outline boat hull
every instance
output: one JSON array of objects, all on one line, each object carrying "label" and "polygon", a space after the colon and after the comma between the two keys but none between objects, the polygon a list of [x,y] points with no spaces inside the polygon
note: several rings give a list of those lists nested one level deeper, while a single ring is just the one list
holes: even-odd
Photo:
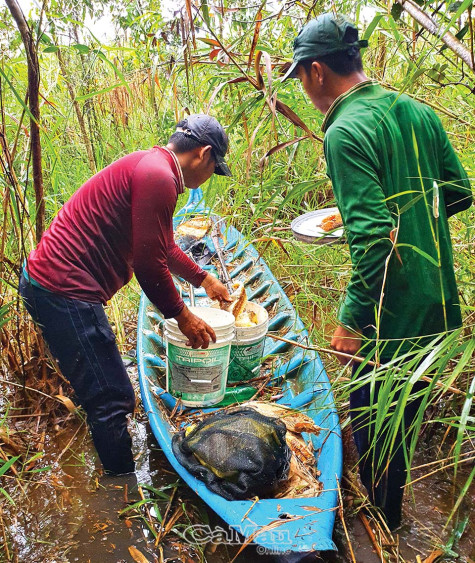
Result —
[{"label": "boat hull", "polygon": [[[275,402],[300,410],[311,417],[322,430],[318,436],[303,436],[312,441],[323,492],[317,497],[267,499],[239,501],[228,501],[208,489],[205,484],[192,476],[175,458],[171,445],[174,430],[166,413],[177,406],[176,401],[160,385],[157,376],[165,369],[164,344],[159,331],[161,316],[143,293],[139,310],[137,345],[138,369],[143,405],[149,419],[151,428],[161,448],[177,473],[217,514],[242,536],[241,541],[251,541],[274,553],[335,550],[332,533],[338,502],[338,486],[342,469],[342,453],[341,432],[329,381],[320,358],[314,350],[304,350],[266,336],[264,357],[273,359],[273,378],[282,385],[282,397]],[[254,279],[254,283],[247,290],[248,297],[266,307],[270,314],[270,332],[306,345],[310,344],[308,333],[287,296],[258,252],[234,227],[222,227],[225,242],[226,262],[235,266],[230,275],[235,279],[246,281]],[[192,541],[204,535],[209,541],[213,536],[214,531],[195,526],[189,533]],[[195,296],[197,306],[206,296],[200,287]],[[214,251],[212,240],[205,237],[205,243]],[[189,301],[187,293],[183,292],[185,302]],[[176,223],[180,221],[184,214],[179,214]],[[221,541],[226,541],[219,530]]]}]

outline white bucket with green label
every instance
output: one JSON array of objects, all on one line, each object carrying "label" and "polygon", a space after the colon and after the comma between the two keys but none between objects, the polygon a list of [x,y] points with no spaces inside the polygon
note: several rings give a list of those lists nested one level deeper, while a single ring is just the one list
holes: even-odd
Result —
[{"label": "white bucket with green label", "polygon": [[216,334],[216,343],[211,342],[207,349],[194,349],[186,345],[187,337],[179,330],[176,319],[165,319],[165,338],[167,345],[167,391],[175,397],[181,399],[185,406],[198,407],[206,407],[220,402],[224,397],[227,379],[231,344],[234,337],[234,316],[229,312],[214,308],[190,307],[190,311],[199,317],[212,327]]},{"label": "white bucket with green label", "polygon": [[245,381],[253,378],[259,375],[258,368],[260,366],[263,353],[265,337],[268,329],[268,314],[265,308],[249,301],[246,305],[245,311],[253,313],[257,316],[257,324],[249,327],[242,327],[236,326],[235,338],[232,344],[228,377],[229,382]]}]

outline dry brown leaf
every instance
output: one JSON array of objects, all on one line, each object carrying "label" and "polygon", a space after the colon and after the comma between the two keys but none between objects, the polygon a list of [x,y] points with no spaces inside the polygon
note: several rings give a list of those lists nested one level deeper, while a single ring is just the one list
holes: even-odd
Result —
[{"label": "dry brown leaf", "polygon": [[289,253],[285,248],[281,239],[274,238],[273,241],[273,243],[277,246],[290,258],[290,254]]},{"label": "dry brown leaf", "polygon": [[186,0],[185,3],[190,27],[192,36],[193,46],[196,51],[197,46],[196,45],[195,30],[194,26],[192,10],[191,4],[191,0]]},{"label": "dry brown leaf", "polygon": [[290,146],[305,139],[309,138],[309,135],[304,136],[281,143],[271,148],[260,160],[260,164],[261,170],[269,156]]},{"label": "dry brown leaf", "polygon": [[438,549],[434,551],[425,559],[424,559],[423,563],[434,563],[437,559],[443,555],[444,555],[444,552],[442,550]]},{"label": "dry brown leaf", "polygon": [[250,67],[251,67],[252,61],[254,54],[255,48],[257,44],[258,41],[261,24],[262,18],[262,14],[261,10],[259,10],[256,16],[256,23],[250,51],[249,53],[247,70],[249,71]]},{"label": "dry brown leaf", "polygon": [[137,563],[150,563],[150,562],[138,549],[133,546],[129,546],[128,550],[131,556],[134,560]]},{"label": "dry brown leaf", "polygon": [[213,39],[205,38],[198,37],[197,39],[209,45],[216,46],[220,46],[220,44],[217,40]]},{"label": "dry brown leaf", "polygon": [[255,87],[259,90],[263,90],[265,85],[260,69],[260,60],[262,56],[262,51],[258,51],[256,52],[255,61],[255,70],[257,82]]},{"label": "dry brown leaf", "polygon": [[302,129],[310,136],[323,143],[323,139],[314,134],[301,119],[298,115],[285,104],[277,99],[276,104],[276,110],[280,112],[285,117],[295,125]]},{"label": "dry brown leaf", "polygon": [[63,395],[56,395],[55,397],[61,401],[66,407],[70,413],[75,413],[77,409],[77,407],[76,407],[71,399]]},{"label": "dry brown leaf", "polygon": [[1,442],[12,451],[14,455],[20,455],[22,449],[20,444],[12,438],[13,432],[7,432],[4,427],[0,427],[0,442]]},{"label": "dry brown leaf", "polygon": [[214,60],[222,51],[223,50],[219,47],[212,49],[209,54],[209,58],[210,60]]}]

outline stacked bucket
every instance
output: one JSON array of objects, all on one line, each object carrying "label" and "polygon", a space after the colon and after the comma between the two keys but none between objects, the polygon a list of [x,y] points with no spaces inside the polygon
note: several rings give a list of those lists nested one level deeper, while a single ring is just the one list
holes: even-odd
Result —
[{"label": "stacked bucket", "polygon": [[190,311],[211,326],[216,334],[216,343],[210,342],[208,349],[193,349],[186,345],[187,339],[179,329],[176,319],[165,319],[165,337],[167,344],[167,392],[180,399],[185,406],[196,407],[207,407],[220,402],[224,396],[227,382],[246,381],[256,376],[261,362],[268,325],[268,315],[266,310],[259,305],[249,302],[246,309],[255,313],[258,321],[256,325],[249,327],[235,327],[235,317],[230,313],[217,308],[190,307]]}]

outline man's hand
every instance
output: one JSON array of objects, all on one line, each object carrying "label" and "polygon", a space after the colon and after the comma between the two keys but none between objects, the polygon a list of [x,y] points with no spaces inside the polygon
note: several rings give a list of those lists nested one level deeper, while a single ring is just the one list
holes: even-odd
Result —
[{"label": "man's hand", "polygon": [[231,302],[231,298],[227,289],[224,284],[220,282],[217,278],[210,274],[208,274],[204,280],[201,285],[205,290],[210,299],[217,300],[221,303],[226,302]]},{"label": "man's hand", "polygon": [[[333,335],[331,342],[331,348],[336,351],[351,355],[352,356],[356,355],[361,347],[361,334],[356,331],[348,330],[342,326],[338,326]],[[348,364],[349,358],[342,356],[336,356],[342,365]]]},{"label": "man's hand", "polygon": [[214,342],[216,342],[216,336],[214,330],[206,323],[201,319],[195,315],[185,306],[181,312],[175,318],[178,324],[178,327],[183,334],[189,339],[186,345],[190,346],[194,349],[202,348],[205,349],[209,346],[210,339]]}]

